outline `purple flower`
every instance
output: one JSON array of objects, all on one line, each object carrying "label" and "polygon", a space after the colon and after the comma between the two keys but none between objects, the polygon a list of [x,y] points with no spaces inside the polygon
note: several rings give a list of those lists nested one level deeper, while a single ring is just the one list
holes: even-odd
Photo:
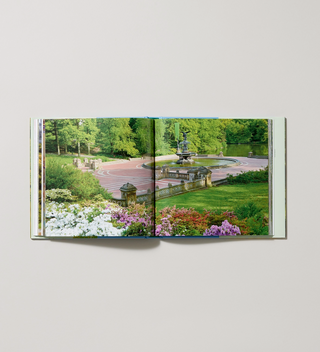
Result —
[{"label": "purple flower", "polygon": [[204,233],[203,232],[203,236],[233,236],[240,235],[241,233],[239,227],[236,226],[231,224],[226,220],[225,219],[222,223],[222,224],[220,227],[216,225],[212,225],[210,229],[206,229]]}]

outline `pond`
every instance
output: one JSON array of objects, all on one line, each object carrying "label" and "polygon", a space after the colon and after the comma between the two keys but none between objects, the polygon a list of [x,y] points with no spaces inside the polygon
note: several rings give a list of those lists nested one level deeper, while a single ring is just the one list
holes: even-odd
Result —
[{"label": "pond", "polygon": [[253,155],[257,155],[264,156],[268,155],[268,144],[228,144],[227,147],[222,149],[223,155],[226,156],[234,156],[234,157],[238,156],[247,157],[249,152],[253,152]]}]

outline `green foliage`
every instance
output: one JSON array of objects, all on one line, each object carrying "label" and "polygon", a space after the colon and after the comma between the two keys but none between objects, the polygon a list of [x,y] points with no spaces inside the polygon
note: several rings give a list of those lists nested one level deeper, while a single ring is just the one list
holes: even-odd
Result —
[{"label": "green foliage", "polygon": [[250,143],[254,142],[259,143],[264,143],[268,141],[268,119],[229,119],[231,120],[226,120],[225,125],[226,139],[227,143],[231,144],[236,143]]},{"label": "green foliage", "polygon": [[84,119],[45,119],[46,145],[46,152],[55,152],[60,155],[62,148],[66,154],[68,151],[68,147],[74,151],[80,152],[80,144],[84,142],[88,139],[91,139],[92,133],[88,134],[84,131]]},{"label": "green foliage", "polygon": [[250,218],[262,212],[262,207],[258,206],[255,202],[251,201],[244,203],[237,206],[234,211],[235,215],[240,219]]},{"label": "green foliage", "polygon": [[268,219],[265,217],[260,213],[258,214],[257,214],[253,217],[247,219],[247,223],[250,229],[250,235],[267,235],[269,234]]},{"label": "green foliage", "polygon": [[144,154],[164,155],[176,152],[177,142],[175,131],[175,123],[179,123],[179,142],[183,140],[182,132],[192,131],[188,136],[189,150],[197,153],[208,154],[212,153],[217,154],[228,143],[266,143],[268,139],[268,121],[264,119],[197,119],[193,118],[161,119],[154,120],[143,118],[87,118],[82,119],[45,119],[46,141],[46,152],[58,154],[72,152],[80,155],[80,151],[90,154],[91,150],[115,157],[132,157]]},{"label": "green foliage", "polygon": [[136,156],[139,151],[135,147],[132,130],[129,123],[130,119],[128,118],[103,118],[97,119],[97,126],[99,130],[97,137],[97,144],[104,153],[115,155],[116,154],[120,154],[124,156]]},{"label": "green foliage", "polygon": [[178,226],[174,227],[173,234],[175,236],[183,235],[186,236],[203,236],[203,231],[201,232],[199,232],[199,230],[181,225],[176,225]]},{"label": "green foliage", "polygon": [[226,127],[226,137],[227,143],[249,143],[252,137],[252,133],[250,129],[250,122],[246,122],[245,120],[232,120]]},{"label": "green foliage", "polygon": [[105,198],[101,195],[103,194],[98,194],[94,196],[93,199],[94,202],[101,202],[105,201]]},{"label": "green foliage", "polygon": [[87,219],[89,223],[93,221],[94,219],[95,218],[100,215],[103,214],[102,211],[98,210],[100,209],[94,208],[91,212],[87,213]]},{"label": "green foliage", "polygon": [[99,131],[98,127],[97,129],[96,119],[84,119],[83,122],[83,129],[85,134],[84,135],[83,141],[86,145],[87,146],[88,154],[90,154],[91,148],[95,143],[95,138]]},{"label": "green foliage", "polygon": [[254,142],[258,142],[263,143],[268,141],[268,120],[266,119],[252,119],[254,120],[250,120],[250,130],[252,134],[252,138],[251,141]]},{"label": "green foliage", "polygon": [[269,175],[268,169],[268,165],[266,168],[258,170],[259,171],[249,171],[245,172],[243,171],[236,176],[230,175],[232,174],[227,174],[227,180],[229,184],[242,184],[255,183],[268,182],[268,173]]},{"label": "green foliage", "polygon": [[141,222],[134,222],[123,232],[123,236],[150,236],[150,228],[145,227]]},{"label": "green foliage", "polygon": [[77,198],[74,196],[72,196],[71,191],[67,189],[53,189],[49,190],[46,190],[45,195],[46,201],[66,202],[71,202],[75,200]]},{"label": "green foliage", "polygon": [[199,123],[200,125],[199,131],[198,135],[199,135],[200,142],[198,146],[198,152],[204,154],[214,153],[218,154],[222,148],[226,145],[225,132],[223,126],[219,120],[213,119],[200,119]]},{"label": "green foliage", "polygon": [[154,127],[155,133],[155,137],[154,135],[155,141],[155,156],[168,154],[170,151],[170,147],[169,143],[166,142],[164,137],[166,128],[166,124],[165,120],[159,119],[153,121],[155,121],[155,129]]},{"label": "green foliage", "polygon": [[154,125],[155,121],[150,119],[147,119],[137,118],[135,119],[131,119],[132,129],[133,132],[135,137],[136,146],[138,149],[140,154],[148,154],[152,155],[154,152]]},{"label": "green foliage", "polygon": [[66,189],[70,190],[72,195],[77,197],[80,200],[87,199],[91,199],[95,196],[100,194],[104,199],[111,199],[111,193],[109,193],[100,185],[98,180],[91,173],[87,172],[83,172],[72,165],[65,165],[61,166],[55,159],[48,159],[46,163],[46,187],[48,190],[53,189]]},{"label": "green foliage", "polygon": [[166,130],[164,135],[164,139],[168,145],[169,144],[171,148],[176,149],[177,143],[175,133],[175,124],[179,122],[179,142],[183,141],[183,136],[182,132],[191,132],[188,136],[188,140],[190,143],[188,147],[189,150],[194,152],[201,153],[210,151],[214,152],[215,151],[222,146],[221,141],[221,137],[219,134],[220,129],[216,127],[221,123],[214,119],[161,119],[161,123],[165,126]]}]

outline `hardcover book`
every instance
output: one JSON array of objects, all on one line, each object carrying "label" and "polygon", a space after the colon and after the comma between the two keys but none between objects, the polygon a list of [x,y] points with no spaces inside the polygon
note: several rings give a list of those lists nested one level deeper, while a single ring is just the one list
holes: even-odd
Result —
[{"label": "hardcover book", "polygon": [[286,118],[158,118],[144,117],[140,118],[79,118],[31,119],[31,239],[76,238],[228,238],[286,238]]}]

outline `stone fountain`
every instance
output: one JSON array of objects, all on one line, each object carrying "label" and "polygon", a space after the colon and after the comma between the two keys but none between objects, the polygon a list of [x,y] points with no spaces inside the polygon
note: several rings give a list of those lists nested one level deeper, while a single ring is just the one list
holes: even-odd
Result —
[{"label": "stone fountain", "polygon": [[[194,163],[194,160],[190,157],[196,155],[196,153],[188,151],[188,145],[191,142],[187,141],[187,133],[190,133],[190,131],[187,132],[182,132],[183,134],[184,140],[181,142],[177,141],[177,151],[176,155],[180,158],[179,159],[177,162],[177,164],[190,164]],[[180,150],[180,146],[182,146],[182,151]]]}]

